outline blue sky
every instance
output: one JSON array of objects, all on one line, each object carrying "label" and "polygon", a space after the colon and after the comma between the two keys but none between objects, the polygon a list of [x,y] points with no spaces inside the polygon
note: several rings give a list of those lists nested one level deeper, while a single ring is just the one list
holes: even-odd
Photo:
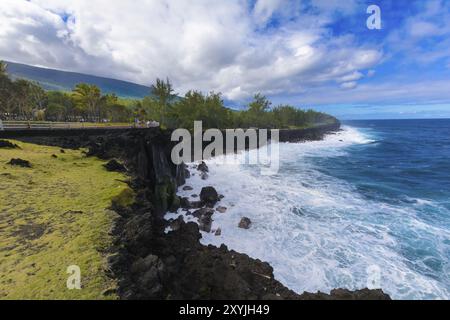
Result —
[{"label": "blue sky", "polygon": [[[345,103],[336,103],[312,101],[313,108],[332,113],[345,119],[384,118],[435,118],[450,117],[450,102],[449,95],[445,92],[450,85],[450,7],[447,1],[417,1],[403,0],[391,1],[387,0],[379,1],[361,1],[356,4],[356,10],[351,14],[346,15],[336,12],[335,18],[327,27],[332,36],[352,35],[360,45],[377,48],[383,52],[383,59],[371,68],[373,76],[361,78],[358,82],[358,86],[366,86],[365,92],[372,87],[387,86],[394,90],[399,86],[405,86],[407,90],[402,94],[387,97],[383,97],[383,90],[380,90],[380,97],[368,99],[363,98],[352,103],[352,96],[358,96],[349,93],[349,101]],[[371,4],[376,4],[381,8],[382,30],[369,30],[363,22],[370,15],[364,10]],[[295,95],[287,99],[281,96],[274,98],[277,103],[301,101],[301,97]],[[427,92],[433,84],[442,84],[444,89],[440,92]]]},{"label": "blue sky", "polygon": [[[305,108],[309,107],[331,113],[343,119],[382,118],[413,118],[450,117],[450,1],[440,0],[294,0],[235,0],[219,1],[197,0],[152,0],[111,2],[107,0],[2,0],[0,11],[0,59],[40,66],[122,79],[148,85],[157,77],[169,77],[181,95],[190,89],[221,92],[228,106],[243,107],[255,93],[260,92],[268,96],[275,104],[290,104]],[[366,11],[369,5],[378,5],[381,11],[382,30],[369,30],[365,24],[369,15]]]}]

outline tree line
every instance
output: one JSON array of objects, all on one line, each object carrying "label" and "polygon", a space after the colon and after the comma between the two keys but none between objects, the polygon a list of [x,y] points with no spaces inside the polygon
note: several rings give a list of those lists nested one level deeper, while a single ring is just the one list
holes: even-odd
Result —
[{"label": "tree line", "polygon": [[5,63],[0,61],[0,118],[4,120],[37,120],[73,122],[77,121],[94,122],[139,122],[158,121],[163,127],[192,129],[195,120],[202,121],[204,128],[247,128],[251,127],[266,128],[296,128],[325,123],[334,123],[336,119],[330,115],[312,110],[304,110],[288,105],[281,105],[273,107],[270,101],[258,92],[244,110],[235,110],[225,107],[224,102],[220,93],[211,92],[207,94],[193,90],[189,91],[182,97],[177,96],[170,81],[159,79],[151,86],[148,96],[139,100],[121,99],[114,94],[102,94],[101,89],[94,85],[83,83],[78,84],[71,92],[53,91],[46,91],[37,83],[22,79],[13,80],[8,76]]}]

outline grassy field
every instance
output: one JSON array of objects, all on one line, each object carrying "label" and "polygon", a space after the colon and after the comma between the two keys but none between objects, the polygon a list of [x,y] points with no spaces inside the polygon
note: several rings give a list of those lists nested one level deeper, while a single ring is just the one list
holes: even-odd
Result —
[{"label": "grassy field", "polygon": [[[101,164],[105,163],[93,157],[87,158],[81,151],[67,150],[63,154],[59,148],[34,145],[13,141],[22,149],[0,149],[0,299],[115,299],[115,295],[104,296],[102,292],[116,287],[116,283],[105,275],[106,250],[111,244],[112,239],[108,233],[116,214],[108,208],[112,199],[128,189],[126,183],[119,181],[127,178],[123,175],[106,171]],[[78,265],[81,270],[81,290],[67,288],[66,283],[69,276],[66,269],[72,265]],[[19,158],[30,161],[32,168],[23,168],[6,164],[12,158]]]}]

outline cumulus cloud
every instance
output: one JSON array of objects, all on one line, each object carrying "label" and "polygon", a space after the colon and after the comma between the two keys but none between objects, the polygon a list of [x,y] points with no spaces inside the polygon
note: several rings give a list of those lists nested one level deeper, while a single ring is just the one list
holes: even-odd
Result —
[{"label": "cumulus cloud", "polygon": [[[0,58],[19,62],[128,80],[144,84],[151,84],[156,77],[170,77],[181,94],[192,88],[208,91],[222,92],[226,98],[239,101],[245,100],[258,91],[267,95],[288,94],[300,94],[318,86],[334,84],[338,88],[354,88],[365,73],[379,63],[383,55],[379,49],[362,46],[349,36],[331,37],[327,26],[336,10],[344,14],[352,12],[355,1],[327,1],[315,0],[311,2],[315,9],[313,13],[302,9],[300,1],[270,0],[257,0],[253,6],[243,0],[218,1],[194,0],[190,1],[178,0],[112,1],[104,0],[3,0],[0,9]],[[274,28],[273,19],[277,19],[279,24]]]}]

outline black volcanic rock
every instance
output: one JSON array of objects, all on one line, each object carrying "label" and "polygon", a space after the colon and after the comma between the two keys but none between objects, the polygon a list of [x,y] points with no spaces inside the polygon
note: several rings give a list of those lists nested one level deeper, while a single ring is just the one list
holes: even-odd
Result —
[{"label": "black volcanic rock", "polygon": [[251,224],[251,220],[249,218],[245,217],[243,217],[240,221],[238,225],[239,228],[248,229],[249,229]]},{"label": "black volcanic rock", "polygon": [[211,231],[213,219],[212,221],[212,214],[205,214],[200,217],[198,221],[199,221],[199,229],[202,231],[210,233]]},{"label": "black volcanic rock", "polygon": [[204,161],[203,161],[197,166],[197,170],[203,173],[205,173],[209,172],[209,168],[208,167]]},{"label": "black volcanic rock", "polygon": [[1,148],[8,149],[19,149],[19,146],[10,142],[6,140],[0,140],[0,150]]},{"label": "black volcanic rock", "polygon": [[177,186],[181,186],[185,184],[187,179],[190,177],[190,173],[187,167],[184,163],[179,164],[181,165],[176,166],[176,172],[175,177],[177,184]]},{"label": "black volcanic rock", "polygon": [[30,168],[32,167],[30,162],[29,161],[18,158],[12,158],[7,164],[14,166],[18,166],[26,168]]},{"label": "black volcanic rock", "polygon": [[200,175],[201,179],[203,180],[207,180],[209,176],[208,173],[204,172],[203,171]]},{"label": "black volcanic rock", "polygon": [[315,293],[310,293],[306,292],[300,295],[298,299],[305,300],[391,300],[391,298],[380,289],[371,290],[366,288],[360,290],[352,291],[345,289],[337,289],[331,290],[330,294],[326,294],[321,292]]},{"label": "black volcanic rock", "polygon": [[220,200],[217,192],[214,187],[210,186],[206,186],[208,187],[203,187],[200,194],[200,200],[204,202],[206,204],[212,205],[212,206]]},{"label": "black volcanic rock", "polygon": [[127,170],[124,165],[119,162],[115,159],[113,159],[109,161],[103,166],[109,171],[122,172],[126,172]]},{"label": "black volcanic rock", "polygon": [[191,208],[191,204],[188,198],[187,197],[183,197],[181,198],[180,199],[180,207],[184,209],[189,209]]},{"label": "black volcanic rock", "polygon": [[211,231],[212,223],[212,215],[214,214],[214,210],[211,208],[202,208],[200,209],[195,211],[191,214],[195,217],[198,218],[199,225],[199,229],[206,232],[210,232]]},{"label": "black volcanic rock", "polygon": [[195,211],[194,211],[192,215],[197,218],[199,218],[203,216],[212,216],[214,214],[214,210],[211,208],[201,208]]}]

